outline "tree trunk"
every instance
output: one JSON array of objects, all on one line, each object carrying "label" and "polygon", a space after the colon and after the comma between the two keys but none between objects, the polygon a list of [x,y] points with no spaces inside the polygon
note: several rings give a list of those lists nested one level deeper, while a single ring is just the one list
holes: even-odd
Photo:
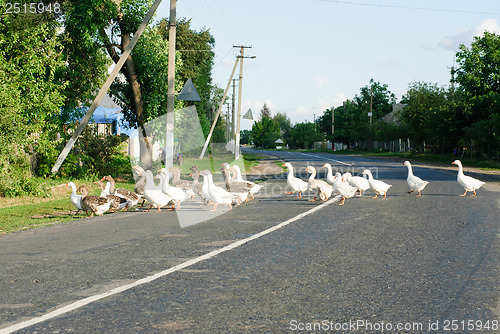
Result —
[{"label": "tree trunk", "polygon": [[[144,105],[139,81],[135,70],[135,66],[131,55],[129,55],[121,71],[125,76],[131,88],[131,99],[133,110],[135,111],[137,118],[137,122],[138,128],[142,135],[139,136],[144,145],[140,145],[146,149],[140,149],[140,161],[144,164],[143,169],[152,169],[152,147],[144,126],[145,122],[144,115]],[[122,50],[124,50],[130,42],[130,33],[123,33],[121,37],[122,45]]]}]

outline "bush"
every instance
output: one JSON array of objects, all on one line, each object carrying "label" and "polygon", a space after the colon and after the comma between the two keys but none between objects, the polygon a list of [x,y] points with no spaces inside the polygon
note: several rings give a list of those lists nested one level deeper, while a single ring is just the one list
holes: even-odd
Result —
[{"label": "bush", "polygon": [[[89,130],[85,130],[73,149],[68,155],[59,170],[57,175],[66,178],[75,178],[89,180],[93,180],[105,175],[114,175],[131,173],[131,166],[129,158],[124,152],[127,138],[126,136],[96,136]],[[59,151],[47,152],[43,155],[39,156],[38,163],[37,175],[46,177],[51,175],[51,170],[62,148],[60,146]]]}]

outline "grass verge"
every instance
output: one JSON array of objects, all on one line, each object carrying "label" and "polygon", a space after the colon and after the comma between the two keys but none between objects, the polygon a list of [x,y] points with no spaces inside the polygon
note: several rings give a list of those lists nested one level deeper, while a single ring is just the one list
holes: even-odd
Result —
[{"label": "grass verge", "polygon": [[[0,197],[0,235],[27,229],[81,219],[91,215],[88,213],[82,212],[76,215],[76,209],[71,203],[69,199],[71,192],[71,188],[65,185],[70,181],[74,182],[76,186],[85,185],[87,186],[91,195],[98,195],[101,189],[90,180],[76,180],[54,179],[44,179],[46,191],[41,197],[30,196],[11,198],[6,198]],[[187,176],[190,172],[189,168],[195,164],[201,170],[207,169],[216,174],[220,174],[221,165],[225,162],[238,165],[242,171],[247,171],[258,165],[260,160],[266,157],[258,154],[245,154],[242,159],[234,160],[234,156],[230,155],[218,155],[215,157],[200,159],[195,158],[185,159],[182,168],[182,179],[193,180]],[[117,188],[122,188],[133,190],[134,181],[131,175],[123,175],[115,179],[123,182],[116,182]]]}]

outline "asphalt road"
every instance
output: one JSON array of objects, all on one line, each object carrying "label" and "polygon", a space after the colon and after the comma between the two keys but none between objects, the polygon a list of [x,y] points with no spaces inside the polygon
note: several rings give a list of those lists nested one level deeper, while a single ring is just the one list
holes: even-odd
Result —
[{"label": "asphalt road", "polygon": [[[460,197],[463,191],[456,181],[456,170],[446,170],[414,165],[414,174],[430,182],[420,198],[407,194],[406,167],[397,161],[286,152],[271,152],[277,157],[290,162],[297,167],[296,174],[306,179],[305,168],[308,164],[320,167],[327,161],[337,170],[357,173],[369,167],[376,177],[393,185],[386,199],[371,199],[371,192],[360,198],[348,199],[343,207],[334,202],[312,202],[282,193],[287,182],[284,175],[264,181],[265,187],[256,199],[218,216],[202,213],[207,220],[193,221],[194,215],[201,216],[196,203],[188,203],[182,216],[172,212],[123,212],[0,236],[0,334],[19,328],[18,333],[273,333],[300,332],[310,329],[340,333],[499,333],[500,307],[499,218],[500,204],[498,183],[489,183],[474,196]],[[320,169],[320,177],[324,177],[325,169]]]}]

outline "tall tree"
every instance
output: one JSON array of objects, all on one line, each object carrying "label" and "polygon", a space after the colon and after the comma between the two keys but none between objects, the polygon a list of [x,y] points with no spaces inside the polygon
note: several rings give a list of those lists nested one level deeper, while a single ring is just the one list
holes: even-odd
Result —
[{"label": "tall tree", "polygon": [[30,154],[32,163],[36,161],[35,156],[47,151],[54,150],[56,125],[55,121],[64,100],[63,94],[66,83],[58,78],[58,73],[64,69],[63,49],[61,38],[58,34],[58,22],[51,17],[43,15],[22,15],[0,15],[0,156],[0,174],[4,176],[0,181],[0,195],[15,195],[25,192],[23,185],[30,180]]},{"label": "tall tree", "polygon": [[[72,50],[72,55],[81,55],[80,60],[85,59],[78,63],[78,70],[74,73],[81,73],[82,68],[92,68],[89,63],[101,66],[94,67],[102,71],[102,63],[107,63],[107,58],[104,53],[116,64],[131,40],[132,36],[137,30],[153,1],[145,0],[68,0],[66,4],[66,30],[69,38],[78,41]],[[130,98],[130,109],[135,114],[137,125],[142,134],[147,153],[140,157],[147,165],[151,165],[151,145],[148,140],[144,125],[147,120],[144,108],[144,99],[136,64],[132,53],[127,58],[120,71],[124,76],[128,84],[128,94]],[[88,90],[92,95],[98,87]],[[83,82],[85,78],[81,78]]]},{"label": "tall tree", "polygon": [[280,130],[279,123],[271,118],[271,112],[268,106],[265,103],[261,110],[261,115],[260,120],[254,123],[252,127],[252,136],[254,143],[255,147],[274,148],[274,143],[280,136]]},{"label": "tall tree", "polygon": [[500,36],[489,32],[485,31],[482,37],[475,37],[470,47],[461,44],[457,53],[458,67],[456,71],[456,80],[463,90],[466,101],[468,105],[466,116],[468,125],[465,130],[466,134],[466,141],[477,145],[481,153],[487,156],[494,156],[498,157],[500,154]]}]

